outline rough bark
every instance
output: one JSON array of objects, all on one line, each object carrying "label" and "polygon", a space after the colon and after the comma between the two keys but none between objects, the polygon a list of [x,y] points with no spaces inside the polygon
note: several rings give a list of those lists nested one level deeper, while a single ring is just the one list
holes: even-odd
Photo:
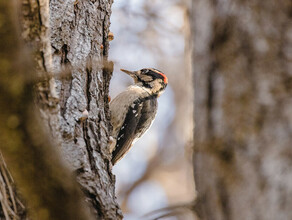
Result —
[{"label": "rough bark", "polygon": [[[35,85],[37,102],[43,125],[50,134],[50,139],[54,141],[54,145],[61,154],[61,158],[66,162],[68,168],[75,174],[78,181],[95,217],[99,219],[122,219],[122,214],[115,200],[114,183],[114,177],[111,173],[110,155],[107,148],[111,127],[109,121],[108,96],[108,88],[113,68],[112,64],[107,62],[107,56],[109,47],[108,36],[110,22],[109,21],[112,1],[103,0],[97,1],[65,1],[67,2],[40,0],[30,1],[22,0],[23,29],[22,35],[34,52],[34,56],[37,63],[38,76],[42,79]],[[58,160],[51,157],[43,159],[58,164]],[[84,110],[88,110],[88,118],[84,119]],[[74,216],[74,209],[71,215]],[[75,218],[79,219],[76,213]]]},{"label": "rough bark", "polygon": [[[30,217],[36,219],[88,219],[89,216],[82,207],[81,193],[71,177],[60,161],[58,156],[52,147],[50,140],[47,138],[40,125],[38,116],[34,113],[33,100],[33,83],[34,79],[30,56],[24,48],[19,36],[20,32],[16,23],[16,9],[17,3],[8,2],[2,1],[0,7],[2,22],[0,30],[2,38],[0,45],[1,50],[0,57],[1,70],[0,87],[0,101],[1,111],[0,118],[1,122],[0,131],[0,135],[1,151],[2,151],[18,187],[25,200],[30,208],[29,211]],[[2,210],[4,214],[2,218],[9,219],[25,219],[26,211],[23,206],[19,209],[19,204],[18,197],[15,190],[13,190],[14,184],[3,161],[0,167],[5,167],[5,170],[1,169],[1,175],[5,181],[1,181],[1,188],[8,187],[10,200],[5,205],[5,198],[1,200]],[[13,212],[4,213],[11,205]],[[6,195],[2,190],[1,196]]]},{"label": "rough bark", "polygon": [[[59,100],[58,123],[60,126],[57,130],[51,129],[54,134],[61,133],[62,154],[73,171],[76,171],[78,181],[81,185],[83,190],[94,209],[98,218],[109,219],[121,219],[121,213],[115,199],[114,185],[115,181],[111,171],[110,155],[107,147],[109,139],[110,131],[108,100],[108,94],[109,82],[112,72],[112,65],[106,61],[109,47],[108,35],[109,31],[111,8],[112,1],[103,0],[97,1],[75,1],[61,2],[54,0],[50,1],[51,19],[51,43],[53,50],[52,62],[54,71],[62,71],[62,68],[69,70],[71,74],[67,77],[56,80],[56,91],[60,98]],[[88,119],[82,122],[80,119],[84,110],[88,110]]]},{"label": "rough bark", "polygon": [[292,219],[292,177],[291,173],[292,163],[292,113],[292,75],[291,71],[292,37],[291,13],[292,9],[291,1],[287,0],[275,1],[270,0],[266,1],[257,0],[251,1],[225,1],[195,0],[192,7],[193,61],[193,68],[195,88],[195,140],[194,169],[196,185],[198,193],[198,211],[201,219],[220,220],[239,219],[263,219],[268,220],[278,219],[285,220]]}]

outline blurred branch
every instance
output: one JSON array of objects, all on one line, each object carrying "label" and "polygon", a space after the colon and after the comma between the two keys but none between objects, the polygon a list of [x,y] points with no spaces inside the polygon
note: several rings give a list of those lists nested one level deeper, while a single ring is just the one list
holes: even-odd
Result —
[{"label": "blurred branch", "polygon": [[128,187],[125,191],[121,193],[121,198],[123,198],[122,204],[121,205],[123,210],[127,210],[127,204],[130,194],[141,184],[149,179],[153,173],[154,169],[159,169],[159,167],[161,163],[160,156],[159,157],[160,153],[157,153],[157,156],[156,156],[151,159],[148,163],[148,165],[145,171],[142,176]]},{"label": "blurred branch", "polygon": [[24,206],[20,200],[19,199],[17,194],[16,193],[15,184],[13,179],[7,167],[3,157],[1,153],[0,154],[0,198],[1,206],[3,213],[0,214],[0,216],[4,216],[6,220],[7,219],[11,219],[25,218],[26,214],[26,211]]},{"label": "blurred branch", "polygon": [[149,218],[155,220],[163,219],[168,217],[177,216],[183,216],[187,214],[187,212],[192,212],[190,213],[195,214],[196,206],[196,201],[191,201],[193,202],[184,203],[170,206],[153,211],[143,216],[146,218]]},{"label": "blurred branch", "polygon": [[[134,182],[126,189],[121,193],[121,197],[123,198],[122,205],[121,205],[124,210],[127,210],[127,204],[129,197],[134,190],[143,183],[149,179],[150,179],[154,172],[161,169],[163,160],[163,158],[169,154],[169,149],[168,149],[164,147],[163,148],[159,148],[159,150],[154,157],[149,160],[147,164],[148,164],[146,169],[142,176]],[[171,126],[167,129],[170,130],[172,126]]]}]

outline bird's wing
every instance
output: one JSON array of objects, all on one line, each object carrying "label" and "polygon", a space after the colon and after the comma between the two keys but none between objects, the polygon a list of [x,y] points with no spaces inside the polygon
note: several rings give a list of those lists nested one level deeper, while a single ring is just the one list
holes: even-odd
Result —
[{"label": "bird's wing", "polygon": [[126,116],[122,127],[121,128],[117,137],[117,145],[115,149],[112,154],[112,163],[114,164],[117,162],[128,152],[132,145],[134,140],[142,135],[147,129],[151,125],[151,121],[155,118],[157,104],[156,100],[152,99],[144,102],[140,100],[135,101],[131,106]]},{"label": "bird's wing", "polygon": [[141,117],[137,125],[136,130],[137,137],[141,137],[149,128],[154,120],[157,110],[157,100],[153,98],[154,99],[150,99],[145,102],[142,109],[141,110]]},{"label": "bird's wing", "polygon": [[117,137],[117,144],[115,149],[112,154],[112,164],[114,164],[120,160],[127,152],[130,148],[136,136],[135,134],[136,128],[139,122],[143,105],[138,102],[134,102],[129,109],[129,110],[126,115],[123,125],[120,130]]}]

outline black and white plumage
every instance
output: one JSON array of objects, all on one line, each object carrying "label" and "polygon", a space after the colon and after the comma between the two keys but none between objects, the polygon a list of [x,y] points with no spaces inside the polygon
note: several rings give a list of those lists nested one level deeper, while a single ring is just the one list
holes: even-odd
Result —
[{"label": "black and white plumage", "polygon": [[164,91],[168,83],[167,78],[160,70],[152,69],[144,69],[137,71],[129,71],[121,69],[124,72],[131,76],[134,80],[135,84],[130,86],[116,97],[110,104],[111,118],[111,122],[113,126],[113,131],[112,136],[115,140],[115,141],[110,150],[112,154],[112,164],[114,164],[120,160],[130,149],[134,142],[144,134],[150,127],[155,117],[157,110],[157,99]]}]

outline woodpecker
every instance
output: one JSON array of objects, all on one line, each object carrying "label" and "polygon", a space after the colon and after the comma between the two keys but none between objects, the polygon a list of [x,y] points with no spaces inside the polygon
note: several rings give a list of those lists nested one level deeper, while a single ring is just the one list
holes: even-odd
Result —
[{"label": "woodpecker", "polygon": [[153,68],[147,68],[136,71],[130,71],[122,69],[120,70],[132,77],[134,81],[134,85],[129,86],[129,87],[110,102],[111,121],[113,128],[112,136],[114,141],[110,148],[110,152],[112,153],[112,165],[116,164],[130,149],[136,140],[142,136],[149,128],[154,120],[157,110],[158,102],[157,104],[157,99],[164,91],[168,83],[168,80],[165,74],[158,70]]}]

